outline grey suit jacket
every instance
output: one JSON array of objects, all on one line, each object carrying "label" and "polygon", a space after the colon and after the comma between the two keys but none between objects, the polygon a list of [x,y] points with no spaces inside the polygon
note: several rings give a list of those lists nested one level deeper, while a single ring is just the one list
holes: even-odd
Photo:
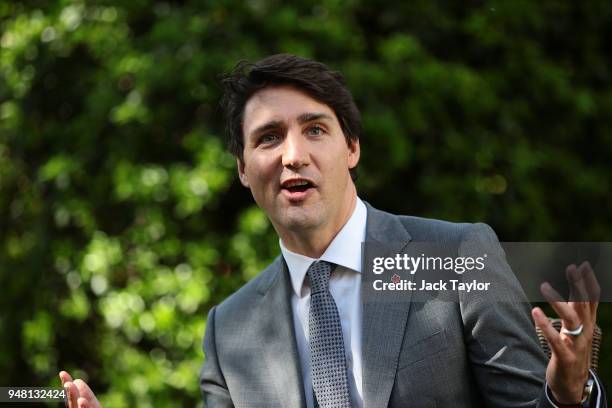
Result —
[{"label": "grey suit jacket", "polygon": [[[486,272],[489,279],[502,284],[507,301],[498,302],[494,294],[460,295],[456,302],[419,301],[411,298],[410,292],[372,292],[370,276],[362,276],[363,335],[362,340],[363,398],[365,408],[402,407],[550,407],[544,392],[544,380],[547,361],[539,345],[530,316],[530,307],[519,284],[504,260],[504,255],[491,228],[483,224],[458,224],[421,218],[392,215],[367,206],[366,240],[388,246],[391,251],[410,251],[411,242],[451,242],[468,252],[484,242],[494,243],[498,251],[489,255]],[[306,407],[290,303],[291,289],[288,268],[280,256],[254,279],[209,312],[204,343],[206,357],[200,378],[201,391],[207,407]]]}]

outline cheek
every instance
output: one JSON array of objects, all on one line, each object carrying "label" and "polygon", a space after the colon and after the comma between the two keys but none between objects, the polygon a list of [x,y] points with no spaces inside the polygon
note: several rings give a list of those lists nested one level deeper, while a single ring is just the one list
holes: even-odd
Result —
[{"label": "cheek", "polygon": [[329,163],[327,167],[330,173],[330,177],[332,175],[336,182],[340,183],[344,181],[349,174],[349,161],[347,152],[344,150],[340,151],[333,157],[336,159]]},{"label": "cheek", "polygon": [[247,167],[247,172],[249,181],[252,189],[259,191],[265,190],[272,186],[273,178],[273,169],[263,161],[252,161],[250,166]]}]

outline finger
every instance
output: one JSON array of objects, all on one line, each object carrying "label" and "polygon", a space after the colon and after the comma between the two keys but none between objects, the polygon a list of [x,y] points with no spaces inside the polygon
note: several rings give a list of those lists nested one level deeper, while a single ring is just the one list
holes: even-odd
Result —
[{"label": "finger", "polygon": [[81,396],[78,400],[78,408],[90,408],[90,404],[89,404],[87,399],[82,397]]},{"label": "finger", "polygon": [[84,397],[86,399],[91,402],[96,401],[96,399],[95,395],[91,389],[86,382],[80,379],[78,379],[74,381],[74,383],[77,387],[78,388],[80,397]]},{"label": "finger", "polygon": [[566,269],[566,277],[569,285],[570,293],[570,299],[569,304],[577,313],[579,322],[586,325],[587,328],[590,327],[591,317],[590,307],[588,303],[588,298],[589,298],[586,287],[586,283],[583,277],[582,270],[571,264]]},{"label": "finger", "polygon": [[550,304],[559,317],[562,321],[562,326],[569,330],[574,330],[578,328],[581,324],[584,324],[576,310],[573,308],[578,304],[576,303],[571,304],[563,302],[551,302]]},{"label": "finger", "polygon": [[539,307],[532,308],[532,316],[536,325],[536,326],[540,328],[544,336],[548,342],[553,353],[559,356],[564,355],[566,351],[563,343],[559,334],[552,325],[550,321],[544,313]]},{"label": "finger", "polygon": [[601,289],[595,274],[589,262],[587,260],[581,264],[579,268],[582,273],[586,288],[590,305],[591,314],[593,323],[595,323],[595,319],[599,301],[600,297]]},{"label": "finger", "polygon": [[63,387],[66,382],[73,381],[73,380],[69,373],[65,371],[60,371],[59,376]]},{"label": "finger", "polygon": [[78,403],[79,393],[78,389],[74,383],[69,381],[64,384],[64,387],[67,391],[68,396],[67,394],[68,404],[69,408],[76,408],[78,407]]},{"label": "finger", "polygon": [[572,330],[578,327],[581,323],[579,316],[570,304],[561,301],[555,301],[561,296],[547,283],[541,284],[541,292],[548,301],[551,306],[562,320],[564,327]]},{"label": "finger", "polygon": [[575,302],[586,301],[588,298],[586,287],[582,274],[574,264],[570,264],[566,269],[566,278],[568,282],[570,291],[569,302]]},{"label": "finger", "polygon": [[540,291],[545,298],[548,302],[548,303],[555,302],[565,302],[564,298],[555,290],[552,287],[548,282],[545,282],[540,285]]}]

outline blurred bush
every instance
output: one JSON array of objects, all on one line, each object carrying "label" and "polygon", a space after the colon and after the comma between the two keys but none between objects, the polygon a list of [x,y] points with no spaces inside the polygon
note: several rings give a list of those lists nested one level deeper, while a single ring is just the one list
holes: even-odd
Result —
[{"label": "blurred bush", "polygon": [[[610,57],[605,45],[611,34],[612,6],[609,2],[448,2],[298,1],[290,5],[277,1],[60,1],[0,2],[0,385],[58,385],[57,370],[65,368],[88,380],[108,407],[200,405],[197,376],[203,357],[200,349],[207,310],[253,276],[278,253],[277,239],[267,220],[235,178],[234,161],[223,149],[218,77],[241,59],[253,60],[277,52],[290,52],[319,59],[344,73],[364,116],[363,155],[358,183],[361,197],[389,211],[456,220],[489,222],[503,240],[609,241],[612,223],[611,154],[612,103]],[[612,333],[612,313],[607,303],[599,310],[605,345],[601,363],[604,382],[612,380],[612,357],[605,333]]]}]

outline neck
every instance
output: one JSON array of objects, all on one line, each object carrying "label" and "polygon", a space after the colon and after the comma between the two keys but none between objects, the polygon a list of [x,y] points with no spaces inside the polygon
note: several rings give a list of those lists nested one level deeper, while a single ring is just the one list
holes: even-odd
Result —
[{"label": "neck", "polygon": [[356,191],[353,186],[351,193],[347,200],[348,204],[341,209],[338,215],[332,221],[313,229],[294,231],[285,231],[281,233],[277,230],[282,241],[286,248],[293,252],[312,258],[320,258],[336,236],[350,218],[356,206]]}]

